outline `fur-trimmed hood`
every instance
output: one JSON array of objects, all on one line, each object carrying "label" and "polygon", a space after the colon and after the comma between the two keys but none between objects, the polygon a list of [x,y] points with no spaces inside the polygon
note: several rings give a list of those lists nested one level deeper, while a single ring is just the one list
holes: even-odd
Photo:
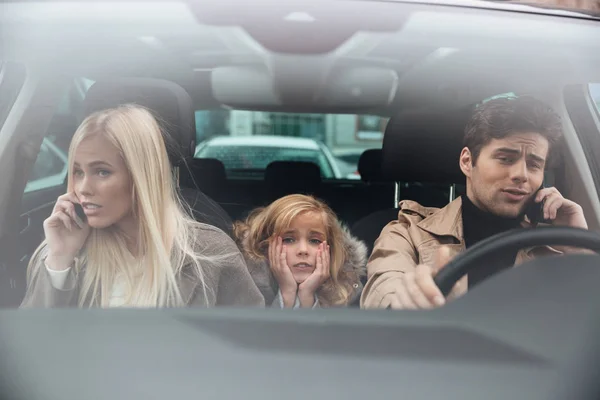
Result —
[{"label": "fur-trimmed hood", "polygon": [[[346,259],[342,268],[346,273],[343,278],[347,280],[343,282],[353,289],[348,299],[348,304],[354,303],[360,296],[363,286],[361,280],[366,274],[367,253],[368,251],[366,245],[357,238],[352,235],[347,227],[342,226],[344,238],[344,247]],[[248,267],[249,271],[257,286],[265,298],[265,304],[272,304],[278,292],[278,284],[270,270],[267,260],[256,261],[247,256],[245,249],[248,245],[245,239],[241,241],[240,246]]]}]

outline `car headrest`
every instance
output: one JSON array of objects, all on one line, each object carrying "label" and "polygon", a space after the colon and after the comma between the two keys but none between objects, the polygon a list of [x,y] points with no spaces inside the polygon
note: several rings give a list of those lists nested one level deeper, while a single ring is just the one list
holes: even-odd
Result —
[{"label": "car headrest", "polygon": [[227,180],[225,166],[220,160],[212,158],[193,158],[186,161],[187,167],[182,167],[180,173],[180,185],[187,187],[198,187],[201,189],[208,187],[214,187],[224,185]]},{"label": "car headrest", "polygon": [[158,120],[163,130],[170,160],[173,166],[179,165],[181,159],[193,156],[195,149],[195,119],[192,99],[184,89],[175,83],[164,80],[147,78],[117,78],[97,81],[91,86],[86,95],[84,108],[86,116],[94,112],[131,103],[139,105],[149,109]]},{"label": "car headrest", "polygon": [[383,174],[382,165],[382,149],[368,149],[362,153],[359,159],[358,164],[358,171],[360,175],[362,181],[367,182],[381,182],[385,181]]},{"label": "car headrest", "polygon": [[403,113],[389,120],[384,136],[382,156],[382,168],[385,179],[404,182],[463,183],[465,178],[459,166],[459,159],[463,144],[464,129],[471,114],[471,109],[448,112],[414,111]]},{"label": "car headrest", "polygon": [[320,167],[312,162],[288,161],[274,161],[269,164],[265,171],[265,179],[270,195],[277,198],[289,194],[297,193],[306,194],[314,194],[320,185],[322,180]]}]

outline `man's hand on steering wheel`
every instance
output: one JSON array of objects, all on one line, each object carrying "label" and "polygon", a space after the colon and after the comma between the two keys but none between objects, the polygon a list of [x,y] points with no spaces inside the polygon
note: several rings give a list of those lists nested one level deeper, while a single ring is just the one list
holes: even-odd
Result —
[{"label": "man's hand on steering wheel", "polygon": [[[417,265],[415,270],[403,274],[401,281],[394,292],[387,295],[389,304],[388,308],[395,309],[430,309],[436,307],[443,306],[446,301],[442,293],[434,281],[434,278],[437,274],[451,259],[450,252],[447,247],[441,246],[435,253],[433,265],[421,264]],[[455,285],[451,294],[457,291],[460,284],[460,282]]]}]

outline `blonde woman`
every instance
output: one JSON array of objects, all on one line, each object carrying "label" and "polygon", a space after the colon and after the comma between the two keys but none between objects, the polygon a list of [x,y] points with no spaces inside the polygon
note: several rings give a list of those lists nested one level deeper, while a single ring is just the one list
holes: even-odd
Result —
[{"label": "blonde woman", "polygon": [[[68,192],[58,198],[52,214],[44,223],[45,240],[35,252],[28,267],[28,288],[21,307],[141,307],[158,308],[167,307],[231,305],[263,306],[264,300],[249,274],[243,258],[232,239],[219,229],[193,220],[178,198],[164,141],[158,123],[148,111],[136,106],[127,105],[93,114],[82,123],[72,139],[69,152]],[[76,207],[82,207],[84,215],[78,216]]]},{"label": "blonde woman", "polygon": [[333,211],[324,203],[310,196],[300,195],[289,195],[277,200],[267,207],[258,209],[252,212],[246,221],[236,223],[234,231],[240,246],[243,250],[249,269],[266,302],[274,307],[291,308],[343,307],[354,302],[360,295],[362,287],[360,278],[365,275],[367,256],[366,246],[342,227]]}]

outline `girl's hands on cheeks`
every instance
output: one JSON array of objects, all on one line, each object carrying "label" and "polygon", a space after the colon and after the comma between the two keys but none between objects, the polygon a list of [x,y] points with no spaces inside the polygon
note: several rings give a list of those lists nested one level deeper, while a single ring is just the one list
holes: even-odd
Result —
[{"label": "girl's hands on cheeks", "polygon": [[278,283],[281,294],[283,298],[284,305],[286,308],[294,306],[298,289],[297,283],[287,263],[287,251],[286,247],[282,242],[282,237],[278,237],[269,242],[269,262],[270,268]]},{"label": "girl's hands on cheeks", "polygon": [[330,247],[326,241],[319,245],[316,260],[316,267],[314,271],[303,283],[299,285],[298,296],[300,301],[301,307],[311,307],[314,305],[315,295],[320,286],[330,278]]}]

